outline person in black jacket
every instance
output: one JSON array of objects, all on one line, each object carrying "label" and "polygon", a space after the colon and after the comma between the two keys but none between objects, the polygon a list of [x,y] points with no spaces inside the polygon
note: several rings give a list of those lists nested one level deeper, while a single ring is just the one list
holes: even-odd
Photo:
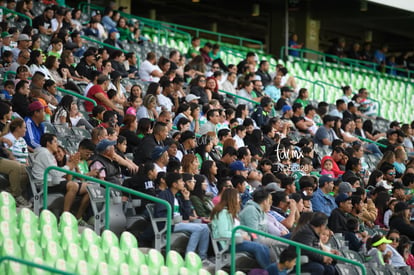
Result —
[{"label": "person in black jacket", "polygon": [[[322,250],[319,234],[326,229],[328,218],[324,213],[319,212],[315,212],[312,217],[309,223],[305,225],[293,236],[292,240],[318,249]],[[317,253],[306,250],[302,250],[302,254],[308,256],[309,262],[302,265],[302,272],[308,272],[314,275],[328,275],[337,274],[334,266],[332,265],[333,259],[330,257]]]},{"label": "person in black jacket", "polygon": [[155,146],[164,146],[164,142],[168,135],[168,128],[166,124],[161,122],[157,122],[154,127],[153,134],[146,135],[141,142],[137,148],[134,153],[134,161],[136,164],[140,164],[144,163],[148,161],[152,161],[151,154]]},{"label": "person in black jacket", "polygon": [[[187,247],[186,252],[194,252],[197,250],[200,257],[203,261],[207,259],[207,252],[210,238],[209,235],[210,233],[207,224],[195,223],[187,222],[195,219],[196,217],[192,216],[193,212],[193,208],[190,199],[190,192],[185,188],[185,184],[180,174],[176,173],[168,173],[166,176],[166,182],[168,189],[159,193],[158,197],[168,202],[171,206],[172,210],[173,228],[173,232],[187,231],[191,233],[191,235]],[[167,213],[167,208],[162,204],[157,203],[155,207],[155,212],[154,214],[156,218],[161,217],[166,217]]]},{"label": "person in black jacket", "polygon": [[335,233],[342,233],[347,231],[347,221],[349,214],[352,210],[352,204],[351,197],[344,193],[342,193],[337,196],[335,200],[338,206],[338,208],[334,209],[331,213],[330,217],[329,218],[328,227]]},{"label": "person in black jacket", "polygon": [[414,239],[414,227],[410,223],[411,214],[410,209],[407,203],[399,201],[395,206],[394,209],[394,213],[389,222],[390,229],[396,229],[401,233],[399,234],[404,235],[408,237],[412,242]]}]

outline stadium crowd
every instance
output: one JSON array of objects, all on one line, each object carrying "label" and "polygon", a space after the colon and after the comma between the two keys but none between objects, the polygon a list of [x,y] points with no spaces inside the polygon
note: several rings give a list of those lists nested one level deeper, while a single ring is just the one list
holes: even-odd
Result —
[{"label": "stadium crowd", "polygon": [[[414,267],[414,257],[411,253],[411,243],[414,239],[414,227],[411,223],[414,181],[414,163],[409,157],[413,152],[413,125],[392,121],[385,133],[374,127],[375,104],[368,99],[368,91],[362,87],[355,94],[349,86],[343,87],[344,95],[331,106],[325,102],[314,102],[309,99],[312,91],[297,85],[295,80],[282,65],[271,67],[267,61],[261,61],[251,51],[240,64],[225,64],[219,57],[219,46],[206,43],[200,47],[200,39],[195,37],[187,54],[172,48],[168,56],[159,56],[150,51],[138,67],[135,52],[128,53],[108,47],[85,47],[80,34],[92,35],[110,45],[121,48],[123,43],[153,43],[140,35],[139,23],[122,18],[117,10],[107,8],[104,12],[92,11],[89,24],[80,23],[81,11],[49,5],[36,17],[31,10],[32,0],[17,2],[20,11],[33,19],[33,28],[27,26],[21,31],[9,26],[3,13],[0,54],[3,70],[17,73],[14,78],[4,81],[1,93],[0,112],[1,152],[0,173],[8,175],[11,193],[20,207],[32,207],[29,182],[25,167],[30,164],[33,178],[41,183],[46,167],[57,166],[131,188],[164,199],[172,205],[175,230],[191,232],[186,251],[197,251],[201,258],[208,264],[209,236],[229,238],[234,227],[240,224],[337,254],[342,252],[330,248],[330,239],[337,233],[342,234],[348,242],[349,248],[366,256],[367,261],[381,265],[389,264],[395,267]],[[251,234],[239,233],[236,250],[249,252],[255,256],[261,268],[269,270],[270,274],[283,274],[295,264],[295,249],[287,248],[278,256],[276,247],[284,244]],[[63,211],[71,211],[75,198],[79,197],[76,215],[80,225],[87,226],[90,216],[87,184],[61,172],[53,171],[49,183],[49,192],[65,193]],[[48,131],[45,125],[82,128],[91,133],[91,139],[81,139],[73,153],[63,146],[62,137]],[[303,250],[310,260],[302,266],[302,271],[314,274],[334,274],[335,262],[332,258]],[[97,105],[58,92],[57,87],[71,90],[96,101]],[[140,246],[151,245],[154,233],[147,230],[139,236]],[[166,208],[158,203],[155,208],[155,217],[166,217]],[[140,214],[145,214],[147,200],[135,209]],[[40,39],[47,36],[51,41],[42,49]],[[7,7],[13,9],[14,0],[7,0]],[[125,85],[125,78],[140,84]],[[9,20],[25,20],[17,17]],[[124,200],[132,199],[125,195]]]}]

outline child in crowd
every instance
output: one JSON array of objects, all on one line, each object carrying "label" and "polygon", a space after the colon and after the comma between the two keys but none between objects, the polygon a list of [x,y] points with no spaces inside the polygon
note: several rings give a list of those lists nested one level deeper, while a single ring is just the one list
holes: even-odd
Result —
[{"label": "child in crowd", "polygon": [[322,167],[321,175],[329,175],[334,178],[335,178],[335,175],[333,171],[332,172],[333,167],[333,163],[331,159],[326,159],[324,163],[323,164],[323,169]]},{"label": "child in crowd", "polygon": [[126,111],[126,114],[130,114],[136,116],[136,113],[138,109],[142,104],[142,98],[141,98],[137,96],[131,95],[128,99],[128,104],[129,102],[130,106]]},{"label": "child in crowd", "polygon": [[398,200],[395,198],[391,198],[388,204],[388,209],[385,211],[384,216],[384,224],[388,229],[389,227],[389,221],[392,215],[394,210],[394,206],[397,204]]},{"label": "child in crowd", "polygon": [[358,237],[357,233],[359,230],[360,225],[357,219],[353,217],[349,217],[346,224],[347,226],[347,230],[349,231],[344,232],[344,236],[346,241],[348,241],[349,245],[349,249],[354,251],[359,252],[363,244],[366,239],[362,240]]},{"label": "child in crowd", "polygon": [[5,100],[10,101],[15,93],[15,85],[13,81],[9,80],[6,80],[4,84],[4,89],[0,91],[0,98],[4,99]]},{"label": "child in crowd", "polygon": [[386,249],[388,244],[393,243],[384,236],[380,234],[377,234],[367,240],[366,247],[367,253],[371,258],[369,262],[374,263],[375,263],[379,266],[383,266],[387,263],[391,256],[391,252],[389,252],[384,255],[383,253],[384,253]]}]

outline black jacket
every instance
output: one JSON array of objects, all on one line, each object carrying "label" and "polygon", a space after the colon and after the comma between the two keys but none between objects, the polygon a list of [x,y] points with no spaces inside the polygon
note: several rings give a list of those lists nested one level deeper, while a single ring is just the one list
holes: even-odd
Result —
[{"label": "black jacket", "polygon": [[134,162],[137,164],[142,164],[146,162],[147,161],[152,161],[151,156],[152,152],[156,145],[157,146],[163,146],[163,142],[157,142],[153,134],[152,134],[145,136],[142,140],[142,141],[137,148],[134,153]]},{"label": "black jacket", "polygon": [[[183,220],[188,220],[189,218],[192,214],[192,210],[193,208],[190,200],[184,200],[182,196],[178,195],[180,193],[177,193],[175,197],[178,200],[179,208],[180,215],[182,216]],[[172,211],[172,219],[174,215],[174,195],[170,190],[170,188],[159,193],[158,197],[166,201],[171,205]],[[155,206],[155,212],[154,214],[156,218],[162,217],[166,217],[167,215],[167,208],[162,204],[158,204],[158,202]]]},{"label": "black jacket", "polygon": [[[322,250],[319,237],[313,229],[310,224],[306,224],[303,228],[298,231],[292,238],[292,241],[294,241],[316,248]],[[304,255],[308,256],[309,260],[309,262],[317,262],[323,264],[323,255],[306,250],[302,250],[302,255]]]},{"label": "black jacket", "polygon": [[332,211],[328,221],[328,227],[335,233],[343,233],[347,231],[347,217],[345,213],[343,212],[338,208],[337,208]]},{"label": "black jacket", "polygon": [[400,235],[403,235],[407,236],[410,240],[414,240],[414,226],[411,225],[406,223],[402,217],[396,216],[392,216],[389,222],[389,225],[390,229],[396,229],[399,231]]},{"label": "black jacket", "polygon": [[104,180],[115,184],[121,185],[122,183],[121,178],[121,174],[119,165],[111,160],[103,156],[98,154],[98,155],[93,156],[93,160],[89,166],[89,168],[96,162],[100,162],[104,167],[103,169],[105,170],[106,176]]}]

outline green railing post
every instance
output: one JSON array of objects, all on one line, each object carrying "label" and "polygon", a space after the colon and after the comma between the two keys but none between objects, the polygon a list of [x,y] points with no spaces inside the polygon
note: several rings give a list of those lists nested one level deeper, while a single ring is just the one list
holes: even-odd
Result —
[{"label": "green railing post", "polygon": [[106,187],[105,200],[105,212],[105,228],[108,229],[110,221],[109,220],[110,188],[115,189],[127,193],[152,201],[156,203],[162,204],[166,207],[167,211],[167,220],[166,224],[167,228],[166,236],[167,234],[166,245],[166,254],[170,251],[171,232],[172,218],[172,209],[170,204],[166,201],[150,195],[128,188],[95,178],[58,167],[54,166],[50,166],[45,169],[43,177],[43,209],[47,209],[48,183],[48,178],[50,170],[55,170],[71,175],[75,177],[84,179],[90,182],[95,182],[102,185]]},{"label": "green railing post", "polygon": [[[348,263],[358,266],[361,270],[363,275],[367,274],[365,266],[362,263],[340,256],[306,245],[284,238],[276,236],[257,230],[251,228],[243,225],[240,225],[233,228],[231,235],[231,274],[234,274],[236,270],[235,264],[236,248],[235,250],[236,242],[236,233],[238,230],[242,230],[246,232],[254,233],[261,236],[279,241],[290,245],[296,247],[296,251],[298,251],[297,248],[301,249],[306,250],[326,256]],[[300,265],[296,264],[296,274],[300,275]],[[300,250],[297,256],[300,261],[300,254],[301,256]]]},{"label": "green railing post", "polygon": [[35,262],[31,262],[21,258],[17,258],[12,256],[2,256],[4,257],[0,257],[0,267],[3,262],[10,261],[16,262],[20,264],[26,265],[30,267],[37,268],[50,272],[54,274],[71,275],[75,275],[75,273],[64,271],[45,265],[36,263]]},{"label": "green railing post", "polygon": [[222,92],[229,95],[233,96],[237,98],[239,98],[254,104],[259,105],[260,103],[255,101],[241,96],[233,93],[222,90],[217,90],[220,92]]},{"label": "green railing post", "polygon": [[296,249],[297,258],[296,261],[296,275],[300,275],[301,273],[301,248],[297,246]]},{"label": "green railing post", "polygon": [[1,9],[7,13],[12,13],[18,15],[20,17],[22,17],[28,20],[29,25],[32,26],[32,19],[28,16],[22,13],[17,12],[15,11],[2,6],[0,6]]},{"label": "green railing post", "polygon": [[79,94],[75,92],[58,87],[57,86],[57,90],[63,93],[65,93],[73,96],[84,100],[87,101],[91,102],[94,106],[98,106],[97,105],[96,101],[92,99]]}]

